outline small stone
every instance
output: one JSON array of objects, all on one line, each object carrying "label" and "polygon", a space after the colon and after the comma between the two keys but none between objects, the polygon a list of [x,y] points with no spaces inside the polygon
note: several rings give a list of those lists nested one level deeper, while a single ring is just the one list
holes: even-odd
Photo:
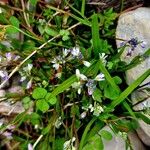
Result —
[{"label": "small stone", "polygon": [[25,110],[23,107],[21,102],[19,102],[19,101],[13,104],[9,103],[10,102],[2,101],[4,102],[0,102],[0,114],[4,115],[8,115],[17,114],[24,112]]},{"label": "small stone", "polygon": [[[134,38],[139,39],[137,40],[143,44],[141,45],[142,44],[134,45],[131,49],[129,46],[125,48],[124,52],[121,56],[121,60],[125,62],[128,64],[137,56],[145,53],[150,47],[150,8],[146,8],[142,7],[135,10],[122,14],[119,18],[118,24],[116,32],[116,38],[125,40],[125,42],[129,41]],[[140,86],[144,86],[143,87],[138,89],[131,94],[131,98],[133,106],[134,111],[140,111],[144,109],[149,109],[150,107],[150,99],[149,94],[150,96],[150,89],[149,91],[150,85],[147,83],[150,83],[150,76],[144,80]],[[145,72],[150,69],[150,57],[146,56],[144,59],[141,63],[126,71],[126,81],[128,85],[132,84],[133,82]],[[137,129],[138,134],[140,138],[146,145],[150,146],[150,125],[149,125],[142,121],[139,121],[139,125],[140,125],[139,129]],[[117,40],[116,42],[117,44],[118,49],[119,48],[122,42],[121,40]],[[128,55],[129,53],[130,51],[130,55]]]},{"label": "small stone", "polygon": [[136,133],[137,132],[131,132],[127,134],[129,135],[128,136],[132,149],[135,150],[146,150],[145,146],[143,144]]},{"label": "small stone", "polygon": [[150,146],[150,125],[146,124],[143,120],[139,120],[140,129],[139,127],[137,130],[138,135],[142,141],[145,145]]},{"label": "small stone", "polygon": [[[123,138],[123,137],[117,134],[114,134],[112,130],[111,131],[110,127],[106,126],[102,129],[103,131],[103,129],[109,131],[112,135],[113,136],[112,140],[108,141],[104,139],[102,139],[103,141],[104,146],[104,150],[112,150],[110,149],[117,150],[126,150],[126,141]],[[135,131],[128,133],[128,136],[127,134],[130,143],[133,150],[146,150],[145,146],[143,144],[138,137]],[[130,150],[129,147],[127,150]]]},{"label": "small stone", "polygon": [[13,93],[21,95],[24,95],[25,93],[24,89],[20,86],[13,86],[9,88],[8,91],[9,93]]},{"label": "small stone", "polygon": [[5,97],[6,91],[4,90],[0,90],[0,98],[3,97]]},{"label": "small stone", "polygon": [[[138,40],[139,41],[147,43],[143,49],[140,44],[136,47],[131,56],[127,56],[128,51],[130,48],[131,47],[127,47],[123,53],[121,57],[121,60],[126,62],[128,65],[137,55],[145,53],[144,52],[150,48],[150,33],[147,31],[150,31],[150,8],[146,8],[142,7],[143,8],[139,8],[133,11],[128,12],[121,15],[119,18],[118,24],[116,32],[116,38],[118,39],[122,39],[128,41],[133,38],[137,38]],[[150,68],[150,57],[148,57],[142,63],[138,65],[133,68],[126,71],[126,76],[127,83],[130,85],[132,83],[141,75],[147,70]],[[150,82],[150,77],[149,77],[141,84],[145,84],[149,82]],[[121,47],[120,46],[122,42],[121,40],[117,40],[117,47]]]},{"label": "small stone", "polygon": [[104,146],[104,149],[106,150],[111,150],[113,148],[115,150],[126,150],[126,147],[124,139],[119,135],[115,135],[111,129],[109,128],[111,127],[105,126],[102,130],[104,129],[105,130],[109,131],[112,135],[113,136],[112,140],[108,141],[102,138]]}]

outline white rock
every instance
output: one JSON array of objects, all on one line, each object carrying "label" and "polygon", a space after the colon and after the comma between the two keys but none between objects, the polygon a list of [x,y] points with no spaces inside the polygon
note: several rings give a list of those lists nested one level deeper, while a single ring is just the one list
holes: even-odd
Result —
[{"label": "white rock", "polygon": [[19,101],[14,104],[12,104],[8,102],[4,101],[5,102],[0,102],[0,114],[7,115],[18,114],[24,112],[25,110],[23,107],[21,102],[19,102]]},{"label": "white rock", "polygon": [[[127,40],[129,40],[132,38],[138,38],[138,41],[143,41],[148,44],[146,44],[145,48],[142,48],[139,44],[135,49],[133,52],[131,57],[127,56],[127,50],[130,48],[126,48],[126,49],[121,57],[122,60],[129,64],[134,57],[140,54],[143,54],[149,47],[150,49],[150,32],[147,31],[150,31],[150,8],[146,8],[142,7],[144,8],[139,8],[133,11],[128,12],[121,15],[119,18],[118,24],[116,32],[116,38]],[[127,83],[130,84],[134,81],[147,70],[150,68],[150,57],[149,57],[139,65],[131,69],[126,72],[127,79]],[[120,47],[120,44],[123,42],[119,40],[117,40],[117,47]],[[143,84],[150,82],[150,77],[143,82]]]},{"label": "white rock", "polygon": [[6,93],[5,90],[0,90],[0,98],[5,96]]},{"label": "white rock", "polygon": [[[130,47],[126,48],[121,57],[122,61],[124,61],[128,64],[132,61],[134,57],[140,54],[142,54],[147,51],[146,50],[150,48],[150,8],[146,8],[142,7],[132,11],[122,14],[119,18],[118,24],[116,32],[116,38],[120,39],[127,40],[127,41],[133,38],[138,38],[138,41],[143,41],[146,43],[145,48],[142,48],[140,44],[138,45],[132,53],[131,57],[126,55]],[[150,100],[149,96],[150,94],[149,90],[143,89],[139,89],[134,92],[133,92],[131,96],[133,105],[134,105],[133,109],[136,110],[142,110],[145,108],[149,108],[150,106]],[[129,85],[132,83],[146,71],[150,68],[150,57],[147,57],[142,63],[138,65],[133,68],[126,71],[126,76],[127,84]],[[140,121],[140,127],[137,131],[139,136],[145,144],[150,146],[150,125],[147,124]],[[143,85],[150,82],[150,76],[141,84],[142,85]],[[115,42],[117,43],[117,47],[120,47],[120,45],[122,41],[118,40]],[[144,87],[150,88],[150,84]]]},{"label": "white rock", "polygon": [[[112,150],[110,149],[117,150],[126,150],[126,141],[119,135],[114,134],[112,130],[107,126],[106,125],[103,129],[108,131],[113,135],[113,139],[111,141],[107,141],[103,139],[104,149],[105,150]],[[128,136],[132,149],[135,150],[146,150],[146,149],[138,137],[136,133],[137,132],[131,132],[127,134],[129,135]],[[127,149],[129,150],[129,148]]]},{"label": "white rock", "polygon": [[130,132],[129,134],[128,132],[128,137],[130,141],[131,146],[133,150],[146,150],[145,146],[143,144],[136,133],[137,132]]},{"label": "white rock", "polygon": [[126,150],[125,142],[123,138],[122,137],[118,135],[114,135],[113,131],[107,126],[106,126],[102,129],[109,131],[113,136],[112,140],[108,141],[102,138],[104,146],[104,149],[107,150],[112,150],[110,149],[119,150]]},{"label": "white rock", "polygon": [[137,129],[137,131],[138,135],[143,142],[145,144],[149,146],[150,146],[150,125],[146,124],[144,121],[140,120],[139,121],[140,128]]},{"label": "white rock", "polygon": [[[116,38],[127,40],[127,41],[133,38],[137,38],[139,42],[140,41],[144,41],[146,43],[145,48],[142,48],[140,44],[136,47],[131,56],[127,56],[127,53],[130,48],[131,47],[127,47],[123,53],[121,57],[121,60],[126,62],[128,64],[137,56],[140,54],[143,54],[149,47],[150,49],[150,32],[146,32],[149,31],[150,31],[150,8],[138,8],[138,9],[126,13],[121,15],[119,19],[117,28],[116,33]],[[126,71],[126,80],[128,85],[130,85],[132,83],[147,70],[150,69],[150,57],[148,57],[140,64]],[[147,98],[145,99],[145,97],[149,97],[150,92],[145,93],[142,89],[141,91],[136,91],[136,92],[132,94],[132,99],[134,106],[137,102],[139,104],[135,106],[132,108],[135,110],[141,110],[145,107],[142,106],[150,107],[150,98]],[[141,85],[145,84],[149,82],[150,82],[150,76],[149,76]],[[117,40],[117,47],[120,47],[120,44],[123,42],[119,40]],[[138,102],[141,101],[144,99],[147,101],[146,102],[140,103]],[[146,86],[149,87],[150,87],[150,85]],[[140,99],[139,97],[140,94]]]}]

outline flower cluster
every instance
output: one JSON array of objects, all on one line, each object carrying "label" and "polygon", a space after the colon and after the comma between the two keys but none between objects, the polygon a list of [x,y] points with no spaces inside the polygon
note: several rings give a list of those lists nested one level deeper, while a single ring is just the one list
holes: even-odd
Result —
[{"label": "flower cluster", "polygon": [[98,116],[97,117],[105,110],[103,108],[100,104],[95,102],[94,105],[90,104],[86,106],[83,106],[82,109],[85,110],[82,114],[81,112],[80,118],[81,116],[81,119],[85,118],[88,111],[92,112],[94,116]]},{"label": "flower cluster", "polygon": [[125,42],[123,42],[119,45],[124,46],[126,46],[124,45],[131,47],[128,49],[127,56],[131,56],[133,51],[135,50],[135,47],[136,49],[139,44],[141,47],[141,48],[145,48],[146,44],[146,42],[142,41],[141,42],[137,40],[139,39],[136,37],[137,38],[132,38],[129,40]]},{"label": "flower cluster", "polygon": [[[5,132],[0,131],[0,134],[7,138],[7,139],[11,140],[13,137],[12,138],[13,131],[15,128],[16,127],[12,125],[8,125],[6,129],[8,130],[3,131]],[[3,126],[5,121],[3,120],[5,119],[1,119],[0,122],[0,128]]]},{"label": "flower cluster", "polygon": [[76,138],[74,136],[73,138],[65,142],[63,146],[63,150],[76,150],[76,149],[73,145],[74,141],[75,143]]},{"label": "flower cluster", "polygon": [[78,94],[82,93],[81,92],[81,90],[84,84],[85,84],[88,89],[88,95],[92,95],[96,87],[96,83],[97,81],[101,81],[105,80],[105,77],[103,73],[98,74],[94,79],[88,79],[85,75],[80,73],[79,69],[76,69],[76,76],[78,80],[78,82],[74,82],[72,85],[73,88],[78,90]]},{"label": "flower cluster", "polygon": [[[20,56],[18,55],[13,54],[15,53],[8,52],[7,54],[6,52],[4,56],[0,56],[0,63],[3,69],[0,70],[0,75],[1,83],[5,82],[3,81],[8,81],[9,77],[8,73],[7,68],[8,67],[14,63],[12,62],[15,62],[19,60],[20,58]],[[6,82],[6,84],[2,87],[0,88],[2,88],[8,85],[10,83]]]},{"label": "flower cluster", "polygon": [[33,64],[27,64],[27,66],[23,67],[22,70],[19,71],[19,72],[21,76],[20,82],[22,82],[28,80],[29,80],[27,84],[26,89],[30,89],[32,85],[32,80],[33,80],[31,76],[31,71],[33,67]]},{"label": "flower cluster", "polygon": [[79,48],[80,47],[74,47],[70,49],[63,49],[62,51],[62,55],[59,55],[54,58],[51,60],[52,66],[56,71],[60,71],[54,76],[60,78],[62,73],[61,74],[60,69],[67,63],[65,62],[69,62],[69,61],[77,59],[77,60],[82,61],[85,66],[88,67],[91,65],[88,61],[83,60],[84,58]]}]

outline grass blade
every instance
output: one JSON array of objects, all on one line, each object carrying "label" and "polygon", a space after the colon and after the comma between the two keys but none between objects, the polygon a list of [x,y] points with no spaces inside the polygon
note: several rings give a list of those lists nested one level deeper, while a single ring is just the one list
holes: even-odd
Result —
[{"label": "grass blade", "polygon": [[99,33],[99,29],[98,18],[97,14],[94,14],[92,17],[92,39],[94,51],[95,56],[98,56],[101,49],[100,38]]},{"label": "grass blade", "polygon": [[136,80],[125,90],[124,90],[116,100],[112,101],[112,102],[106,109],[106,111],[111,111],[118,105],[126,98],[127,98],[128,95],[132,93],[134,89],[138,87],[150,74],[150,69],[148,70]]}]

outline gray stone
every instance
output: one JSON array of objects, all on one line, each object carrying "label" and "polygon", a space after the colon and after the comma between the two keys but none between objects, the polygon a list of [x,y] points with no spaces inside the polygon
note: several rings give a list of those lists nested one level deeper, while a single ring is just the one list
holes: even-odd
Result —
[{"label": "gray stone", "polygon": [[6,93],[6,91],[4,90],[0,90],[0,98],[5,97]]},{"label": "gray stone", "polygon": [[[112,150],[110,149],[117,150],[126,150],[126,142],[121,135],[115,134],[113,132],[108,126],[106,126],[102,129],[109,131],[113,136],[112,140],[110,141],[104,140],[103,138],[104,150]],[[136,133],[137,132],[132,131],[134,132],[127,133],[129,134],[127,135],[129,140],[130,146],[131,146],[133,150],[146,150],[145,146],[143,144],[138,137]],[[128,150],[130,149],[129,147]]]},{"label": "gray stone", "polygon": [[131,146],[133,150],[146,150],[145,146],[143,144],[136,133],[137,132],[131,132],[129,133],[128,134],[128,138],[130,142]]},{"label": "gray stone", "polygon": [[0,114],[4,115],[8,115],[9,117],[9,115],[22,113],[24,111],[25,111],[23,107],[21,102],[19,102],[19,101],[13,104],[9,103],[10,102],[2,101],[4,102],[0,102]]},{"label": "gray stone", "polygon": [[[144,53],[149,47],[150,49],[150,33],[146,31],[150,31],[150,8],[139,8],[135,10],[121,15],[119,19],[117,28],[116,33],[116,38],[126,40],[128,41],[129,40],[132,38],[137,38],[139,42],[140,41],[144,41],[146,43],[145,48],[142,48],[140,44],[136,47],[131,56],[127,56],[128,51],[130,48],[131,47],[127,47],[123,53],[121,57],[121,60],[126,62],[128,64],[137,56]],[[150,57],[147,57],[143,62],[132,68],[126,71],[126,80],[128,85],[130,85],[132,83],[146,71],[150,68]],[[145,106],[146,104],[146,107],[150,107],[150,97],[149,99],[150,92],[144,92],[147,91],[142,89],[133,93],[132,96],[133,105],[135,105],[137,103],[139,104],[135,106],[132,108],[135,110],[142,110]],[[144,80],[144,82],[140,85],[143,85],[150,82],[150,75],[148,78]],[[121,47],[120,46],[122,42],[123,41],[117,40],[117,47]],[[150,88],[150,85],[148,85],[144,87]],[[139,101],[140,101],[144,102],[140,104]],[[145,100],[146,102],[142,101]]]},{"label": "gray stone", "polygon": [[[129,64],[134,57],[140,54],[143,54],[149,47],[150,49],[150,33],[146,31],[150,31],[150,8],[137,8],[139,9],[122,14],[119,18],[118,24],[116,32],[116,37],[117,39],[130,40],[131,38],[135,38],[137,37],[139,41],[143,41],[146,43],[145,48],[140,47],[140,43],[135,49],[132,54],[131,57],[126,55],[129,48],[128,46],[120,58],[128,64]],[[150,57],[148,58],[147,58],[139,65],[131,69],[126,72],[127,80],[127,82],[129,85],[134,81],[147,70],[150,68]],[[141,84],[144,84],[150,82],[150,77],[149,77]],[[117,40],[117,47],[120,47],[120,45],[122,42],[121,40]]]},{"label": "gray stone", "polygon": [[124,147],[126,147],[124,139],[120,136],[119,135],[115,135],[111,129],[109,128],[111,127],[106,126],[102,129],[109,131],[113,136],[112,140],[108,141],[102,138],[104,146],[104,149],[107,150],[112,150],[110,149],[119,150],[125,150],[126,148]]},{"label": "gray stone", "polygon": [[137,131],[138,135],[143,142],[145,144],[149,146],[150,146],[150,125],[146,124],[144,121],[140,120],[139,121],[140,128],[137,129]]},{"label": "gray stone", "polygon": [[[127,41],[133,38],[137,38],[140,42],[144,41],[146,43],[145,48],[142,48],[141,44],[140,44],[136,47],[131,56],[127,56],[128,50],[129,52],[130,47],[127,47],[123,53],[120,59],[128,64],[137,56],[144,53],[148,49],[150,48],[150,8],[146,8],[142,7],[132,11],[122,14],[119,18],[118,24],[116,32],[116,38],[118,39],[122,39]],[[133,106],[133,109],[137,111],[139,110],[148,109],[150,108],[150,94],[149,87],[150,89],[150,84],[147,84],[147,85],[137,90],[132,93],[131,98]],[[146,71],[150,68],[150,57],[146,57],[144,61],[136,66],[126,71],[126,79],[128,86],[132,83]],[[137,131],[139,136],[145,144],[150,146],[150,125],[140,121],[140,127]],[[150,82],[150,75],[149,77],[140,85],[145,85],[145,84]],[[119,48],[122,42],[121,40],[117,40],[116,43]]]}]

